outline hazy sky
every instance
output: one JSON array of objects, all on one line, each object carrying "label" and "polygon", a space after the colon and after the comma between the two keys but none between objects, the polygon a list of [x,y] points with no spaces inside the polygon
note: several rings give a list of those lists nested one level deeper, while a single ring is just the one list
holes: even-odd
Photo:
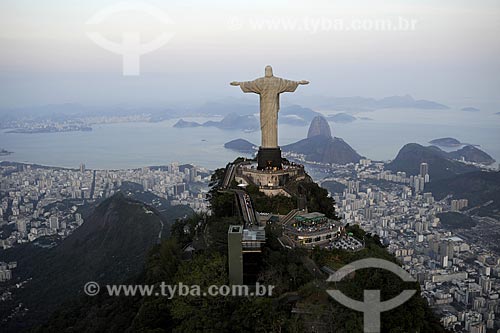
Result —
[{"label": "hazy sky", "polygon": [[[254,1],[147,1],[174,22],[167,25],[145,13],[137,12],[117,13],[96,26],[85,24],[94,14],[119,1],[95,0],[1,0],[0,5],[0,107],[61,103],[144,105],[160,106],[186,101],[194,103],[205,100],[241,96],[241,92],[228,84],[234,80],[248,80],[263,75],[264,65],[272,64],[276,75],[293,79],[307,79],[312,83],[300,93],[311,95],[350,96],[357,95],[375,97],[409,93],[415,97],[462,104],[489,103],[500,105],[500,3],[496,0],[473,1],[459,0],[419,0],[382,1],[376,0]],[[140,58],[141,76],[122,76],[122,56],[103,50],[85,35],[91,31],[98,31],[108,40],[120,42],[122,32],[139,32],[144,41],[150,41],[163,32],[175,33],[170,41],[160,48]],[[415,20],[415,29],[403,31],[383,31],[360,25],[385,20],[396,24]]]}]

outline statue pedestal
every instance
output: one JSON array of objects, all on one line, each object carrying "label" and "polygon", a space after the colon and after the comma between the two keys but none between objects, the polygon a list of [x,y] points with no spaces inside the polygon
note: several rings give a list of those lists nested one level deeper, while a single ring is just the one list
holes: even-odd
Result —
[{"label": "statue pedestal", "polygon": [[266,148],[260,147],[257,156],[258,166],[258,170],[273,169],[273,168],[282,169],[282,165],[281,150],[279,147],[273,148]]}]

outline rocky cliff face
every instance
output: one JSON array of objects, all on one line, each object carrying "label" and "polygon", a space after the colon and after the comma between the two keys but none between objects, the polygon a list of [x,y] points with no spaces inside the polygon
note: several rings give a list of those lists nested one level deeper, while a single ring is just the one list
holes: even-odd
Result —
[{"label": "rocky cliff face", "polygon": [[342,139],[338,138],[324,137],[319,135],[311,138],[307,138],[283,147],[282,146],[283,151],[293,152],[303,154],[308,162],[309,161],[324,163],[343,164],[360,162],[359,161],[362,157]]},{"label": "rocky cliff face", "polygon": [[320,116],[316,116],[312,121],[310,125],[307,138],[311,138],[317,136],[322,136],[327,138],[331,138],[332,136],[330,127],[327,121],[324,117]]},{"label": "rocky cliff face", "polygon": [[282,147],[283,151],[293,152],[305,155],[306,160],[323,163],[344,164],[358,162],[362,157],[341,138],[332,137],[330,127],[326,119],[321,116],[317,116],[312,121],[309,130],[307,138],[291,144]]}]

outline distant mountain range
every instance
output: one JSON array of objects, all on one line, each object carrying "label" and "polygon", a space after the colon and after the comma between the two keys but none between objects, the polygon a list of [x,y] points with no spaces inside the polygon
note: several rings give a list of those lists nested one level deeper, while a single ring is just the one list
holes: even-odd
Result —
[{"label": "distant mountain range", "polygon": [[[480,170],[477,167],[454,160],[454,158],[461,155],[460,151],[449,153],[445,152],[437,147],[433,146],[425,147],[415,143],[411,143],[403,146],[394,160],[386,165],[386,169],[394,171],[403,171],[410,175],[418,175],[420,164],[425,161],[429,166],[429,173],[431,181],[448,178],[452,177],[456,175]],[[468,156],[477,154],[480,150],[471,146],[472,148],[472,154],[468,148],[466,152]]]},{"label": "distant mountain range", "polygon": [[479,112],[480,110],[480,109],[473,107],[464,107],[460,110],[462,111],[473,112]]},{"label": "distant mountain range", "polygon": [[200,123],[188,121],[181,119],[175,124],[172,126],[178,128],[207,127],[216,127],[220,129],[233,130],[237,130],[254,131],[259,129],[259,123],[257,119],[254,115],[240,115],[235,113],[231,113],[226,116],[220,121],[208,121],[204,123]]},{"label": "distant mountain range", "polygon": [[356,96],[350,97],[331,97],[321,96],[301,97],[301,104],[305,104],[313,106],[314,108],[352,112],[371,111],[380,109],[395,108],[433,109],[440,110],[449,109],[449,107],[443,104],[433,101],[423,99],[419,100],[414,99],[412,96],[407,94],[403,96],[391,96],[380,99]]},{"label": "distant mountain range", "polygon": [[[309,105],[314,109],[333,110],[342,111],[342,113],[351,112],[367,112],[381,109],[404,108],[409,108],[427,110],[442,110],[451,109],[447,105],[434,101],[422,99],[418,100],[407,94],[402,96],[393,96],[385,97],[380,99],[356,96],[350,97],[305,96],[301,96],[300,98],[290,97],[288,99],[296,102],[297,104],[282,107],[280,111],[280,122],[285,124],[305,126],[316,116],[321,114],[309,108],[298,105]],[[187,109],[183,111],[177,110],[168,110],[171,118],[178,117],[185,115],[206,116],[211,116],[215,115],[222,116],[235,112],[243,114],[259,114],[259,104],[239,99],[227,98],[214,102],[208,102],[199,107]],[[468,106],[460,109],[461,111],[470,112],[477,112],[481,109],[474,107]],[[335,115],[327,116],[327,120],[336,122]],[[363,120],[371,120],[370,118],[362,117],[354,117]],[[495,115],[500,115],[498,111]],[[339,122],[343,122],[341,117]]]},{"label": "distant mountain range", "polygon": [[[379,109],[404,108],[444,110],[450,107],[440,103],[428,100],[416,100],[410,95],[403,96],[392,96],[379,99],[355,96],[356,97],[327,97],[321,96],[301,97],[300,104],[312,105],[316,109],[326,109],[347,112],[371,111]],[[194,109],[192,113],[199,115],[224,115],[234,112],[249,114],[256,114],[260,111],[257,104],[246,103],[229,99],[220,101],[216,103],[206,103],[201,107]],[[279,117],[281,123],[296,125],[307,125],[316,116],[322,115],[310,108],[306,108],[299,105],[289,105],[281,108]],[[339,122],[342,122],[344,116],[340,116]],[[336,115],[333,115],[331,120],[335,121]]]},{"label": "distant mountain range", "polygon": [[[226,116],[234,112],[244,115],[259,113],[259,105],[253,101],[244,99],[227,98],[216,101],[211,101],[196,107],[166,107],[162,106],[152,107],[127,107],[118,105],[112,106],[92,106],[73,103],[46,105],[12,108],[0,108],[0,128],[11,122],[21,119],[38,120],[64,121],[97,116],[125,116],[140,115],[152,122],[156,122],[176,118],[195,116]],[[329,97],[321,96],[307,97],[301,96],[299,104],[312,106],[316,108],[351,112],[370,111],[387,108],[443,109],[448,109],[448,106],[430,100],[416,100],[410,95],[392,96],[380,99],[361,97]],[[280,111],[282,123],[305,126],[319,113],[307,108],[296,105],[282,107]]]},{"label": "distant mountain range", "polygon": [[[259,122],[257,118],[254,114],[244,114],[243,112],[248,109],[244,107],[242,113],[235,113],[235,112],[228,114],[220,121],[208,121],[204,123],[200,123],[192,121],[187,121],[181,118],[173,127],[180,128],[205,127],[215,127],[227,130],[239,130],[254,131],[260,128]],[[309,124],[312,119],[320,114],[308,108],[305,108],[298,105],[294,105],[282,108],[279,113],[279,123],[298,126],[303,126]]]}]

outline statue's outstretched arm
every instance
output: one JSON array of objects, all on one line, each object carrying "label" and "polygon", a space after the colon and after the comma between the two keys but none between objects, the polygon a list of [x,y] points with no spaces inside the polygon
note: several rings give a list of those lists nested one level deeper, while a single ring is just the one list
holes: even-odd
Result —
[{"label": "statue's outstretched arm", "polygon": [[258,80],[253,80],[255,81],[234,82],[231,82],[231,85],[238,86],[240,86],[241,90],[246,93],[250,93],[248,92],[260,94],[261,92],[261,88]]},{"label": "statue's outstretched arm", "polygon": [[280,79],[280,84],[279,93],[288,92],[294,92],[299,85],[304,85],[309,83],[310,82],[305,80],[297,81],[290,80],[284,79]]}]

